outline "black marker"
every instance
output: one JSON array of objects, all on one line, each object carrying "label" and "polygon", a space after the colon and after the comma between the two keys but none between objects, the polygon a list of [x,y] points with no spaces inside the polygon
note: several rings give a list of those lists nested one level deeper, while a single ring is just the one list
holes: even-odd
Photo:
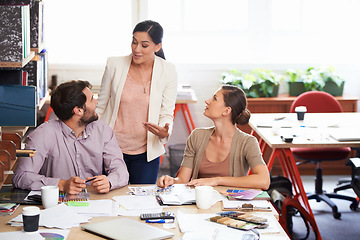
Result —
[{"label": "black marker", "polygon": [[87,183],[96,179],[96,177],[94,177],[90,179],[85,181],[85,183]]}]

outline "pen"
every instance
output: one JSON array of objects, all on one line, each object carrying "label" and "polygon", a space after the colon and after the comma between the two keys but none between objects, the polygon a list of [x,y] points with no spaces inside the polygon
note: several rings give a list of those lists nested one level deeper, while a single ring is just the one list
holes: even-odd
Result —
[{"label": "pen", "polygon": [[172,186],[168,186],[167,188],[160,188],[155,191],[159,192],[162,192],[167,191],[174,187],[174,185],[170,185]]},{"label": "pen", "polygon": [[152,220],[146,220],[146,223],[173,223],[174,221],[174,219],[156,219]]},{"label": "pen", "polygon": [[90,179],[85,181],[85,183],[87,183],[96,179],[96,177],[94,177]]},{"label": "pen", "polygon": [[285,117],[278,117],[274,119],[276,121],[285,119]]}]

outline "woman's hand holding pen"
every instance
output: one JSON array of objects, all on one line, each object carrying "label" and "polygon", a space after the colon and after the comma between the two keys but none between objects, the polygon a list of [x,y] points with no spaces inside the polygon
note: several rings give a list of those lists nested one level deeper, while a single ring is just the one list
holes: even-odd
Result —
[{"label": "woman's hand holding pen", "polygon": [[169,131],[169,123],[166,123],[164,127],[162,127],[158,125],[148,122],[145,122],[144,124],[143,122],[143,126],[149,131],[160,138],[165,138],[169,136],[168,129]]},{"label": "woman's hand holding pen", "polygon": [[158,186],[162,188],[167,188],[169,186],[174,184],[175,183],[175,179],[173,177],[166,175],[162,176],[157,180],[157,186]]},{"label": "woman's hand holding pen", "polygon": [[110,191],[110,183],[105,175],[98,175],[100,176],[95,176],[95,178],[91,177],[86,177],[88,178],[86,179],[91,181],[91,184],[96,191],[100,193],[106,193]]}]

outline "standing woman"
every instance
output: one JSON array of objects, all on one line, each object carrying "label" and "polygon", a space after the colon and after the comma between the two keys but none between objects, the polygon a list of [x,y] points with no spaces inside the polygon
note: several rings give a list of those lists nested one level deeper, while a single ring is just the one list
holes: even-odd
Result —
[{"label": "standing woman", "polygon": [[134,28],[131,46],[132,52],[129,56],[108,58],[102,82],[98,100],[97,112],[101,119],[108,123],[114,130],[119,146],[124,154],[124,158],[130,175],[129,180],[130,184],[138,184],[155,183],[159,169],[160,157],[165,151],[164,146],[172,132],[173,116],[177,92],[177,77],[175,65],[166,61],[162,48],[163,29],[160,24],[154,21],[149,20],[138,23]]}]

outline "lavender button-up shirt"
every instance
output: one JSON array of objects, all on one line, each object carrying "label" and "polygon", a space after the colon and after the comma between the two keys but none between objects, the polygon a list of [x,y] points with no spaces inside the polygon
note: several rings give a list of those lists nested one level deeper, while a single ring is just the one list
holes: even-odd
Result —
[{"label": "lavender button-up shirt", "polygon": [[78,176],[82,179],[104,174],[106,175],[111,185],[111,189],[115,189],[127,185],[129,176],[122,152],[117,143],[113,130],[104,122],[100,120],[95,121],[87,125],[83,133],[80,137],[76,138],[75,133],[64,123],[57,119],[55,120],[50,120],[35,129],[27,138],[26,145],[26,149],[36,149],[36,153],[34,157],[25,157],[19,158],[19,162],[13,177],[13,183],[15,187],[25,189],[38,190],[45,185],[57,185],[60,179],[66,180],[74,176]]}]

